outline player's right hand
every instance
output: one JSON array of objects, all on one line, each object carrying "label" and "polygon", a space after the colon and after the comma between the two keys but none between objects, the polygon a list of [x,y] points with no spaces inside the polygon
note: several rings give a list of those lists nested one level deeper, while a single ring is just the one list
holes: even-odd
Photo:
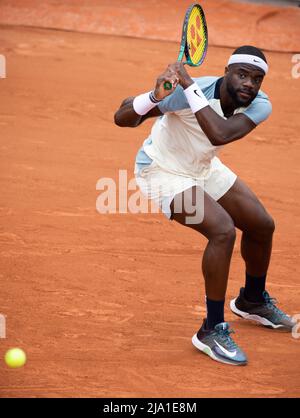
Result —
[{"label": "player's right hand", "polygon": [[[170,64],[165,71],[159,76],[157,80],[156,85],[154,92],[154,95],[157,100],[161,100],[173,93],[176,88],[177,84],[178,86],[179,79],[176,73]],[[164,87],[164,82],[169,82],[172,84],[172,88],[170,90],[166,90]]]}]

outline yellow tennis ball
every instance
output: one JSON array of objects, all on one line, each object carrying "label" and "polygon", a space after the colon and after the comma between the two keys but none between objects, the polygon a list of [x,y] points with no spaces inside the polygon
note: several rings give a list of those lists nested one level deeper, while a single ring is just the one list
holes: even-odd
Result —
[{"label": "yellow tennis ball", "polygon": [[5,359],[5,363],[11,368],[18,368],[23,366],[26,362],[26,355],[24,351],[22,349],[18,348],[10,348],[6,353],[4,359]]}]

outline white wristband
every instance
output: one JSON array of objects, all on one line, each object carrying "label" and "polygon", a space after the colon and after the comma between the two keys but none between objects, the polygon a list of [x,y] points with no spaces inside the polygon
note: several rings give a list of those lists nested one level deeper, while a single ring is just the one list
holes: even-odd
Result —
[{"label": "white wristband", "polygon": [[149,92],[140,95],[134,98],[133,103],[133,107],[135,112],[141,116],[146,114],[152,109],[160,102],[158,100],[155,104],[150,98],[150,94],[153,92]]},{"label": "white wristband", "polygon": [[195,113],[200,110],[209,105],[209,103],[199,86],[195,83],[194,83],[184,90],[184,93],[190,106],[193,113]]}]

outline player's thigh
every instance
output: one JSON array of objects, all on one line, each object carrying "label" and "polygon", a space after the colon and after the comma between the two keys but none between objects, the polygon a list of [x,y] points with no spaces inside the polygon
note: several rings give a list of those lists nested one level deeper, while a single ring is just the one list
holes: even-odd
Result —
[{"label": "player's thigh", "polygon": [[257,197],[252,191],[241,179],[237,178],[234,184],[226,194],[217,201],[231,217],[233,220],[236,227],[243,231],[249,231],[247,232],[265,230],[270,231],[274,230],[274,222],[272,218],[268,213],[263,205]]},{"label": "player's thigh", "polygon": [[[183,225],[191,228],[199,232],[209,239],[215,236],[222,236],[225,238],[235,238],[235,230],[234,223],[229,214],[213,199],[205,192],[196,185],[179,195],[176,195],[170,205],[172,215],[170,219],[174,220]],[[186,207],[194,207],[198,205],[199,213],[203,211],[203,215],[199,221],[189,223],[186,219],[192,219],[195,214],[188,211],[186,211]],[[180,196],[179,201],[185,202],[180,211],[176,211],[174,201]]]}]

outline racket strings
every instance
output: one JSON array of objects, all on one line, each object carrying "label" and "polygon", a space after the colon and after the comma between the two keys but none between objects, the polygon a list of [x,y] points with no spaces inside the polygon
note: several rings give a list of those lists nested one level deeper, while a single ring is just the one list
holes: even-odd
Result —
[{"label": "racket strings", "polygon": [[187,44],[189,55],[191,61],[193,65],[198,65],[200,61],[204,59],[206,49],[207,45],[207,36],[206,21],[201,9],[195,5],[191,11],[188,23],[187,34]]}]

